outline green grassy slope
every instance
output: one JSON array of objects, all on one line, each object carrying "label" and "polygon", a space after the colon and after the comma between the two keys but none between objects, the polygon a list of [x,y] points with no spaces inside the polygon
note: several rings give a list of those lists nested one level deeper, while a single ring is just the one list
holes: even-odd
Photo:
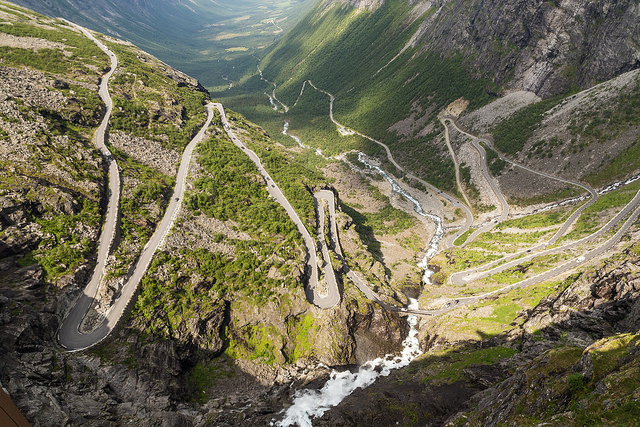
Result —
[{"label": "green grassy slope", "polygon": [[[436,184],[450,190],[454,188],[453,176],[445,171],[449,159],[439,156],[432,135],[420,136],[415,132],[403,136],[388,130],[394,123],[408,117],[415,108],[428,115],[427,123],[435,122],[437,114],[444,106],[461,97],[471,100],[471,108],[482,105],[492,99],[487,90],[490,85],[485,81],[474,79],[463,69],[461,57],[442,58],[433,52],[420,53],[417,48],[408,48],[394,60],[389,62],[403,49],[422,21],[433,15],[434,9],[427,10],[418,21],[410,22],[411,6],[399,1],[390,1],[374,12],[356,10],[352,8],[335,5],[325,10],[320,4],[275,46],[260,62],[265,78],[278,84],[277,97],[291,107],[298,97],[303,82],[309,78],[318,87],[336,95],[334,110],[336,119],[347,126],[388,143],[400,161]],[[305,116],[309,122],[316,117],[328,116],[328,107],[318,113],[308,102],[302,102],[283,116],[265,107],[268,100],[262,92],[271,92],[273,87],[253,76],[238,88],[214,94],[270,130],[281,126],[283,118]],[[340,149],[352,148],[363,149],[359,140],[349,147],[334,131],[333,135],[323,135],[324,139],[340,145]],[[306,87],[304,97],[308,95],[314,89]],[[424,161],[429,150],[429,167]]]}]

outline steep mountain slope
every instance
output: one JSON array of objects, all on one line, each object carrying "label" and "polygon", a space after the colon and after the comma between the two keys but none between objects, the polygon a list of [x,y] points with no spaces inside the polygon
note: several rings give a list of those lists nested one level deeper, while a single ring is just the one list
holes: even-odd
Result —
[{"label": "steep mountain slope", "polygon": [[[548,131],[533,132],[546,112],[568,94],[612,78],[640,66],[638,6],[634,2],[536,1],[512,1],[493,4],[477,1],[431,1],[409,2],[394,0],[383,2],[323,2],[264,56],[258,65],[264,78],[277,86],[273,94],[288,108],[283,117],[268,108],[263,92],[271,93],[274,86],[253,76],[241,86],[217,95],[274,133],[288,119],[291,131],[309,135],[320,132],[331,145],[364,149],[375,155],[375,147],[359,141],[349,142],[327,127],[314,124],[327,112],[311,108],[306,100],[309,90],[300,91],[307,80],[335,96],[334,115],[340,123],[388,143],[400,163],[442,189],[453,191],[456,186],[437,115],[459,97],[469,101],[456,115],[475,110],[491,101],[516,91],[527,91],[543,98],[560,97],[535,107],[503,126],[511,129],[511,134],[501,133],[507,138],[525,138],[514,151],[498,140],[498,148],[513,155],[527,143],[531,146],[542,140],[532,151],[546,144],[554,160],[547,170],[579,177],[600,173],[634,141],[622,131],[613,135],[601,131],[597,139],[603,146],[616,146],[601,164],[567,166],[564,153],[576,146],[586,147],[589,143],[580,137],[593,113],[573,102],[571,111],[563,116],[581,114],[581,123],[573,123],[574,135],[555,145],[548,141]],[[625,105],[636,105],[633,77],[628,88],[613,84],[609,86],[610,96],[597,105],[609,111],[618,110],[618,98],[629,98]],[[495,120],[485,125],[483,132],[492,131],[499,121]],[[532,123],[520,123],[529,114],[541,119]],[[521,161],[537,167],[526,151]],[[525,103],[513,108],[506,116],[536,99],[529,98]],[[637,133],[635,128],[625,123],[629,135]],[[601,118],[590,126],[603,128]]]},{"label": "steep mountain slope", "polygon": [[[609,1],[587,2],[578,0],[548,1],[523,1],[495,2],[450,0],[409,2],[395,1],[368,2],[364,1],[347,2],[339,1],[324,1],[306,23],[299,26],[299,30],[281,41],[264,64],[265,71],[269,71],[268,64],[274,64],[274,74],[280,78],[286,74],[278,75],[278,68],[291,72],[298,62],[291,64],[280,60],[295,41],[302,42],[301,32],[305,30],[307,39],[322,28],[321,16],[346,3],[367,16],[370,26],[392,11],[396,16],[393,32],[368,33],[369,37],[358,42],[370,45],[365,53],[379,61],[392,59],[401,49],[393,51],[394,38],[402,38],[404,42],[400,47],[421,54],[432,51],[442,57],[461,57],[466,69],[475,77],[486,77],[500,87],[532,91],[544,97],[561,93],[572,87],[586,88],[640,66],[640,50],[635,42],[640,34],[638,5],[632,1]],[[296,53],[299,57],[324,56],[321,50],[304,49]],[[346,34],[354,35],[359,31],[343,26],[350,21],[344,21],[336,27]],[[410,58],[404,57],[405,64],[411,64]],[[387,46],[381,46],[381,40],[387,40]],[[342,61],[351,59],[342,54]],[[379,49],[387,49],[382,56]]]},{"label": "steep mountain slope", "polygon": [[[573,275],[559,285],[556,291],[544,298],[533,308],[512,316],[513,322],[500,334],[484,335],[479,328],[480,340],[461,341],[453,345],[446,341],[439,341],[444,328],[455,324],[430,322],[427,338],[434,340],[431,351],[413,363],[409,369],[393,373],[367,389],[356,392],[318,421],[316,425],[356,425],[377,423],[385,425],[539,425],[542,421],[560,425],[635,425],[640,414],[638,401],[640,353],[638,347],[640,320],[640,300],[638,280],[638,245],[636,242],[590,271]],[[513,300],[519,302],[535,296],[535,292]],[[506,315],[495,310],[496,317]]]},{"label": "steep mountain slope", "polygon": [[[26,416],[37,425],[90,424],[100,419],[114,424],[159,425],[271,425],[305,388],[320,389],[328,377],[355,383],[352,365],[399,352],[407,332],[408,296],[417,299],[422,310],[417,341],[426,355],[368,389],[359,390],[317,423],[333,425],[434,423],[506,424],[629,422],[637,418],[638,245],[640,182],[632,180],[597,191],[551,175],[574,173],[562,163],[568,157],[598,187],[636,172],[638,71],[631,71],[583,92],[542,100],[535,93],[518,91],[493,100],[500,88],[463,68],[467,57],[446,58],[409,49],[394,60],[359,53],[367,38],[382,32],[398,50],[421,25],[416,19],[409,34],[401,31],[407,19],[436,15],[431,3],[355,2],[348,6],[328,4],[308,24],[338,44],[317,45],[336,67],[311,54],[299,57],[279,46],[272,53],[289,68],[318,73],[308,78],[301,73],[274,86],[257,76],[247,81],[254,114],[268,119],[269,132],[227,109],[228,122],[216,114],[190,165],[184,202],[140,286],[135,304],[106,342],[92,350],[70,354],[56,345],[56,330],[89,277],[108,191],[105,183],[107,162],[117,161],[122,175],[119,234],[90,321],[100,322],[170,202],[181,151],[204,121],[207,96],[197,82],[127,43],[96,34],[120,61],[108,83],[114,106],[107,143],[114,156],[103,158],[90,139],[104,112],[97,85],[107,73],[107,56],[71,25],[1,2],[1,15],[0,178],[0,380]],[[269,195],[277,184],[319,246],[330,251],[319,259],[321,289],[334,269],[340,303],[327,311],[308,303],[308,251],[282,204]],[[393,163],[384,146],[339,124],[341,100],[324,88],[367,96],[348,100],[357,107],[351,116],[374,134],[389,135],[393,152],[439,185],[471,201],[469,208]],[[500,195],[541,199],[526,183],[555,199],[583,191],[590,199],[522,208],[501,205]],[[350,68],[372,66],[375,91]],[[272,178],[265,178],[246,154],[251,149]],[[336,206],[313,196],[320,188],[336,197]],[[611,162],[593,162],[599,147],[612,157]],[[382,161],[347,150],[364,147]],[[492,149],[494,145],[510,156],[505,161]],[[386,105],[366,102],[388,98],[395,102]],[[385,52],[379,44],[364,53]],[[343,46],[352,49],[343,64]],[[529,171],[512,163],[529,162]],[[492,131],[494,138],[473,135]],[[466,222],[465,207],[475,222]],[[423,270],[428,260],[435,273]]]},{"label": "steep mountain slope", "polygon": [[63,17],[98,31],[131,41],[171,65],[197,78],[207,86],[226,86],[230,83],[224,79],[236,79],[237,73],[244,72],[246,60],[236,60],[261,49],[275,40],[285,31],[293,26],[306,12],[312,1],[296,0],[262,2],[253,0],[233,1],[187,0],[174,1],[166,0],[153,1],[149,0],[103,0],[88,2],[77,0],[21,0],[17,3],[49,16]]},{"label": "steep mountain slope", "polygon": [[[220,405],[231,410],[238,402],[261,401],[266,412],[276,412],[293,391],[288,385],[304,377],[308,381],[328,373],[318,362],[328,365],[359,363],[398,349],[407,328],[397,314],[388,313],[362,298],[354,288],[344,289],[340,305],[328,312],[309,305],[304,292],[304,255],[300,237],[281,206],[269,197],[261,177],[246,156],[230,141],[218,116],[213,122],[191,166],[186,202],[141,285],[137,301],[111,337],[100,348],[82,353],[67,353],[57,343],[57,332],[63,318],[82,291],[95,263],[95,250],[108,193],[115,190],[106,188],[107,162],[118,162],[122,182],[118,231],[97,300],[82,327],[90,329],[101,321],[168,205],[182,149],[204,122],[206,96],[197,82],[127,43],[101,35],[95,36],[118,56],[119,64],[108,83],[114,107],[106,143],[113,156],[105,160],[91,141],[105,110],[98,96],[98,82],[108,70],[108,57],[90,40],[66,22],[41,16],[7,2],[0,2],[2,64],[1,138],[0,228],[0,337],[0,381],[29,420],[37,425],[85,424],[99,418],[117,423],[200,423],[218,416]],[[229,111],[230,123],[245,144],[259,154],[271,174],[311,229],[315,228],[315,212],[309,188],[327,185],[323,177],[299,164],[294,156],[272,142],[262,129]],[[365,255],[354,255],[381,281],[387,274],[380,264]],[[367,253],[358,233],[345,233],[344,242],[356,253]],[[380,194],[377,208],[397,213]],[[418,227],[402,215],[402,228]],[[234,397],[208,404],[221,395]]]}]

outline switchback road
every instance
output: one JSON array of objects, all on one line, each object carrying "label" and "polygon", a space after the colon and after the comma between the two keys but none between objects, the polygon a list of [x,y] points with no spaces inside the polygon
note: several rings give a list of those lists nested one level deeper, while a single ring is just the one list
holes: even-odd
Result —
[{"label": "switchback road", "polygon": [[107,207],[104,224],[99,238],[96,264],[90,280],[85,289],[84,294],[79,302],[70,312],[61,327],[58,336],[60,344],[69,349],[74,349],[71,329],[79,333],[78,328],[88,309],[93,298],[96,294],[105,270],[106,264],[117,229],[119,210],[120,182],[119,170],[116,162],[113,158],[105,143],[105,137],[113,106],[108,87],[109,80],[115,71],[118,65],[117,57],[102,43],[95,38],[88,30],[73,23],[65,20],[68,24],[82,32],[85,36],[94,42],[101,50],[107,54],[110,60],[110,70],[102,77],[99,89],[99,96],[106,106],[106,112],[99,126],[94,135],[94,143],[105,159],[108,165]]},{"label": "switchback road", "polygon": [[73,351],[82,350],[97,344],[109,335],[125,312],[156,251],[162,244],[178,215],[184,196],[185,189],[191,158],[196,145],[203,140],[207,129],[213,118],[213,104],[209,103],[207,107],[208,116],[204,125],[184,150],[176,180],[176,184],[168,206],[160,223],[144,248],[131,275],[126,280],[118,296],[100,326],[88,334],[80,332],[79,327],[82,321],[95,297],[97,289],[87,287],[79,300],[65,319],[58,333],[58,340],[63,347]]},{"label": "switchback road", "polygon": [[[591,187],[576,181],[566,179],[532,169],[517,163],[505,157],[495,148],[490,140],[485,138],[480,138],[461,129],[453,116],[444,116],[441,120],[446,120],[459,132],[472,139],[473,145],[483,158],[483,167],[486,174],[486,154],[484,148],[479,144],[484,143],[494,150],[502,160],[529,172],[557,181],[576,186],[585,190],[590,194],[590,200],[574,211],[555,234],[547,241],[524,250],[475,268],[453,274],[448,281],[454,284],[461,285],[496,273],[538,256],[562,250],[558,249],[540,252],[547,247],[556,243],[569,229],[577,220],[583,211],[597,201],[598,193]],[[472,241],[481,232],[488,231],[485,227],[476,231],[467,239],[466,244]],[[500,195],[504,208],[506,201],[495,184],[490,180],[496,195]],[[490,224],[489,228],[506,219],[505,210],[496,224]],[[586,240],[582,239],[578,245],[603,234],[596,233]],[[569,249],[577,245],[571,244],[564,249]]]},{"label": "switchback road", "polygon": [[[427,316],[443,314],[462,304],[468,304],[502,292],[517,288],[522,288],[546,281],[573,269],[611,249],[629,229],[640,215],[640,190],[632,201],[607,224],[591,236],[548,251],[532,253],[556,242],[573,224],[584,210],[597,200],[598,194],[594,189],[581,183],[558,177],[520,165],[506,158],[493,148],[492,141],[480,138],[463,131],[458,127],[454,117],[444,115],[441,120],[446,130],[447,144],[455,163],[456,159],[449,140],[447,121],[459,131],[472,139],[473,146],[480,155],[483,175],[501,203],[501,216],[492,223],[474,232],[467,241],[471,241],[476,236],[506,219],[509,213],[509,205],[488,171],[486,152],[480,143],[485,143],[496,152],[501,159],[515,166],[544,177],[580,187],[590,193],[591,200],[584,204],[571,215],[549,241],[518,254],[514,254],[502,259],[470,271],[458,273],[461,277],[465,274],[493,274],[492,266],[511,260],[495,269],[500,271],[528,259],[549,253],[574,248],[604,234],[612,229],[626,217],[629,216],[621,228],[607,241],[576,259],[556,267],[538,275],[484,294],[474,296],[453,298],[444,303],[441,308],[430,310],[412,310],[387,304],[354,272],[345,265],[345,273],[367,298],[377,302],[387,310]],[[465,212],[467,220],[465,225],[442,246],[451,247],[456,239],[470,229],[473,222],[473,216],[469,207],[456,198],[434,187],[428,183],[405,171],[394,159],[387,145],[366,135],[348,128],[336,121],[333,115],[333,106],[335,98],[332,94],[316,87],[310,80],[305,80],[294,106],[302,95],[306,84],[330,97],[330,118],[342,135],[358,135],[383,147],[389,161],[409,178],[419,182],[444,199]],[[335,225],[335,203],[332,193],[322,196],[330,208],[331,234],[337,256],[342,257],[339,244],[337,229]],[[324,225],[324,213],[316,195],[316,205],[322,220],[319,224]],[[457,183],[460,188],[459,172],[457,173]],[[527,253],[524,258],[512,260]]]},{"label": "switchback road", "polygon": [[480,147],[484,151],[480,144],[482,143],[486,144],[498,155],[500,159],[514,166],[546,178],[581,188],[589,193],[590,197],[589,201],[580,207],[566,220],[558,231],[546,245],[554,244],[559,238],[567,232],[567,231],[579,217],[583,210],[590,206],[598,200],[598,193],[592,187],[577,181],[570,180],[532,169],[507,158],[494,147],[493,143],[490,139],[477,137],[461,129],[457,123],[455,117],[451,116],[445,116],[444,118],[450,121],[451,125],[455,127],[457,131],[471,138],[476,148]]},{"label": "switchback road", "polygon": [[[486,153],[483,147],[478,143],[476,138],[469,134],[462,132],[464,134],[472,138],[472,145],[481,157],[481,167],[484,178],[491,188],[500,203],[500,216],[492,221],[487,225],[476,230],[461,244],[456,246],[464,246],[474,241],[477,236],[484,232],[488,231],[494,227],[499,223],[507,219],[510,209],[506,199],[488,170]],[[452,146],[450,142],[450,138],[448,122],[452,125],[459,131],[461,130],[456,126],[452,116],[444,116],[439,118],[445,129],[445,137],[447,145],[453,159],[456,169],[456,178],[458,186],[462,192],[459,174],[459,166]],[[465,201],[469,202],[465,194]]]},{"label": "switchback road", "polygon": [[108,82],[118,63],[115,55],[84,28],[71,24],[80,30],[111,58],[111,70],[103,77],[100,87],[100,96],[107,106],[107,112],[95,135],[96,145],[103,154],[109,163],[109,199],[106,217],[99,243],[97,263],[89,283],[85,288],[83,293],[64,319],[57,335],[59,343],[68,350],[75,351],[86,349],[102,341],[114,328],[124,313],[132,298],[157,249],[163,242],[177,215],[182,202],[189,165],[194,148],[202,140],[213,117],[212,103],[207,106],[208,116],[206,122],[184,151],[177,176],[174,191],[162,220],[141,254],[131,276],[127,278],[114,303],[99,326],[90,333],[80,333],[80,326],[92,304],[103,276],[107,258],[116,232],[120,186],[120,181],[117,166],[105,144],[106,131],[112,109],[112,102],[108,89]]},{"label": "switchback road", "polygon": [[330,274],[325,274],[326,289],[326,293],[318,289],[319,278],[318,269],[318,260],[315,242],[299,217],[289,202],[280,189],[263,166],[258,156],[251,150],[245,146],[235,133],[229,124],[224,108],[220,103],[213,104],[220,114],[222,123],[225,131],[233,143],[244,152],[255,165],[265,181],[267,186],[267,189],[272,198],[283,207],[301,234],[307,251],[307,269],[310,277],[308,286],[306,290],[308,300],[320,308],[326,309],[334,307],[340,302],[340,296],[338,286],[331,265],[330,259],[325,260],[325,263],[331,270]]},{"label": "switchback road", "polygon": [[396,162],[388,146],[382,142],[357,131],[346,127],[337,121],[333,115],[333,107],[335,99],[334,95],[328,92],[318,88],[309,80],[306,80],[314,89],[327,95],[330,99],[330,110],[329,112],[331,121],[338,127],[338,131],[343,135],[351,135],[355,134],[375,143],[384,149],[388,159],[398,170],[404,172],[406,177],[420,183],[426,188],[434,194],[448,202],[454,207],[460,209],[465,215],[466,220],[464,225],[453,235],[443,240],[443,249],[449,247],[453,246],[453,242],[460,236],[468,231],[472,225],[473,221],[473,215],[469,207],[464,203],[455,197],[437,188],[431,184],[405,170],[405,169]]}]

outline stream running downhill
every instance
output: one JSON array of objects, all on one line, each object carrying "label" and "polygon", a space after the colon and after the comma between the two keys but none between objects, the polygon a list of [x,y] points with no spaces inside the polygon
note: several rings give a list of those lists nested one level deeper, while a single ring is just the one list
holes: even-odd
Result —
[{"label": "stream running downhill", "polygon": [[[438,251],[440,242],[444,237],[445,234],[442,219],[435,215],[425,212],[419,201],[406,191],[388,174],[383,169],[376,165],[370,163],[367,156],[363,153],[359,151],[358,156],[358,160],[369,169],[381,175],[391,186],[392,192],[398,194],[403,197],[411,203],[415,212],[419,215],[433,221],[436,227],[436,230],[426,249],[424,256],[417,266],[423,270],[423,274],[422,278],[424,283],[430,283],[430,278],[433,273],[428,267],[428,262]],[[288,133],[289,127],[289,121],[284,121],[282,134],[291,138],[302,148],[314,150],[316,154],[326,159],[320,149],[311,147],[304,144],[299,137]]]},{"label": "stream running downhill", "polygon": [[[292,406],[287,409],[282,420],[271,424],[280,427],[296,425],[303,427],[312,427],[312,418],[321,417],[325,412],[338,404],[358,388],[366,388],[372,384],[381,376],[388,376],[392,370],[401,368],[406,366],[418,356],[422,354],[419,344],[417,326],[419,318],[415,315],[409,315],[406,320],[410,328],[409,332],[403,343],[403,349],[400,355],[388,355],[366,362],[358,368],[358,372],[332,370],[328,380],[320,390],[310,389],[296,391]],[[428,267],[428,260],[438,252],[439,243],[445,235],[441,217],[424,212],[419,201],[405,190],[388,174],[378,166],[371,164],[364,153],[358,152],[358,159],[366,168],[381,175],[390,185],[393,192],[398,194],[410,202],[417,214],[434,222],[436,230],[426,249],[424,256],[418,265],[423,271],[423,279],[424,283],[430,283],[430,277],[433,273]],[[300,138],[288,133],[289,123],[285,120],[282,134],[291,137],[301,148],[314,149],[303,144]],[[410,298],[407,309],[418,310],[419,306],[418,301]],[[316,154],[323,156],[319,149],[315,149]]]},{"label": "stream running downhill", "polygon": [[373,170],[379,174],[391,185],[392,191],[400,195],[413,204],[414,210],[417,214],[433,221],[436,227],[436,230],[430,242],[422,259],[418,264],[419,268],[423,269],[423,279],[424,283],[430,283],[430,278],[433,273],[428,267],[428,262],[437,252],[439,248],[439,243],[445,235],[441,217],[425,212],[418,200],[406,191],[388,174],[384,170],[378,166],[371,164],[368,160],[367,156],[363,153],[359,151],[357,159],[369,169]]}]

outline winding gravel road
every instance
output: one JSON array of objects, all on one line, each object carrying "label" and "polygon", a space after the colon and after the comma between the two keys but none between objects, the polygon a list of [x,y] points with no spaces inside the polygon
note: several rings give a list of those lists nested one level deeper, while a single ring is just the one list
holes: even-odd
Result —
[{"label": "winding gravel road", "polygon": [[322,309],[328,309],[337,305],[340,301],[340,293],[338,287],[328,254],[325,264],[325,271],[326,293],[318,289],[319,278],[318,271],[318,260],[315,242],[295,211],[279,187],[273,180],[262,164],[258,156],[253,151],[246,147],[236,135],[229,124],[223,105],[219,103],[213,103],[214,106],[220,114],[224,129],[227,134],[234,144],[243,151],[256,166],[266,183],[268,191],[272,198],[283,207],[301,234],[307,251],[307,269],[310,277],[308,286],[306,290],[307,299],[312,303]]},{"label": "winding gravel road", "polygon": [[112,102],[108,89],[108,81],[117,66],[117,57],[84,28],[71,24],[80,30],[111,58],[111,70],[103,77],[100,88],[100,96],[107,106],[107,112],[95,135],[96,144],[109,163],[109,199],[106,218],[100,238],[98,249],[98,260],[90,281],[83,293],[64,319],[57,335],[59,344],[69,351],[79,351],[90,347],[100,342],[111,333],[131,302],[139,283],[146,271],[156,251],[162,244],[177,216],[183,199],[188,170],[194,147],[204,138],[205,133],[213,118],[213,104],[207,105],[208,117],[204,125],[184,150],[176,180],[174,191],[162,220],[141,254],[130,277],[126,281],[113,304],[109,309],[106,316],[98,327],[89,333],[80,333],[80,326],[95,297],[104,272],[106,261],[116,233],[120,187],[120,181],[117,166],[105,144],[105,138],[112,107]]}]

